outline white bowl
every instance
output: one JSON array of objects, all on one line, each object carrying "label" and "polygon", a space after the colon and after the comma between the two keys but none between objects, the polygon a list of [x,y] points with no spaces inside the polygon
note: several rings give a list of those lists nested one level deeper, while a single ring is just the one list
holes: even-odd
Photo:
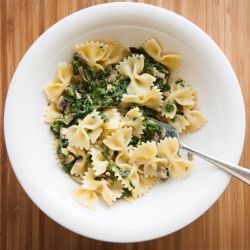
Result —
[{"label": "white bowl", "polygon": [[88,237],[105,241],[118,242],[132,242],[148,240],[169,234],[187,225],[204,213],[219,197],[230,181],[229,175],[206,162],[195,159],[196,166],[190,176],[182,180],[172,180],[156,185],[148,194],[134,202],[119,201],[114,206],[109,207],[102,203],[93,211],[79,205],[71,196],[71,192],[77,185],[59,166],[54,156],[52,141],[53,137],[49,130],[48,126],[43,123],[43,117],[46,101],[42,92],[42,87],[53,78],[58,62],[69,61],[73,53],[73,46],[86,40],[101,38],[113,38],[121,41],[127,46],[139,46],[146,38],[157,37],[167,49],[181,54],[183,58],[183,63],[179,70],[178,74],[191,83],[198,92],[199,102],[199,107],[208,119],[207,125],[199,132],[185,136],[184,141],[188,144],[202,151],[226,161],[237,163],[241,155],[245,132],[245,115],[243,101],[239,85],[233,70],[225,56],[215,43],[201,30],[191,22],[178,15],[160,8],[149,5],[130,3],[110,3],[85,9],[75,13],[63,19],[46,31],[31,47],[20,62],[11,82],[6,102],[4,122],[5,136],[8,153],[14,170],[17,177],[24,189],[36,205],[51,218],[63,226],[75,232]]}]

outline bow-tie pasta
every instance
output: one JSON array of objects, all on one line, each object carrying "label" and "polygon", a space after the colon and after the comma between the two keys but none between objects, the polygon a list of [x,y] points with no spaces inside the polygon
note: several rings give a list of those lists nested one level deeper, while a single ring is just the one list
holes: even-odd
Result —
[{"label": "bow-tie pasta", "polygon": [[63,118],[63,116],[61,112],[60,112],[56,106],[56,103],[54,102],[50,102],[46,108],[45,110],[45,114],[44,121],[47,123],[51,123],[56,120],[59,119]]},{"label": "bow-tie pasta", "polygon": [[59,64],[58,65],[57,76],[57,80],[51,84],[47,86],[46,86],[44,90],[47,96],[50,101],[57,101],[60,96],[67,87],[69,84],[73,76],[72,67],[72,65],[71,64],[61,63]]},{"label": "bow-tie pasta", "polygon": [[139,108],[137,107],[130,110],[126,113],[124,121],[125,121],[124,124],[125,127],[132,127],[133,130],[132,133],[134,136],[141,137],[141,135],[143,132],[144,127],[143,122],[144,117],[143,116]]},{"label": "bow-tie pasta", "polygon": [[90,143],[95,143],[95,142],[102,131],[101,124],[102,126],[103,122],[101,118],[98,113],[98,112],[94,111],[86,116],[82,121],[79,121],[78,125],[73,125],[66,129],[65,134],[65,138],[67,139],[70,146],[74,146],[81,149],[85,148],[85,149],[89,150],[90,146]]},{"label": "bow-tie pasta", "polygon": [[153,59],[171,69],[172,70],[176,68],[180,65],[181,61],[181,56],[177,54],[168,53],[164,53],[160,45],[156,40],[157,39],[150,39],[146,41],[145,41],[143,45],[143,47],[147,54],[153,58]]},{"label": "bow-tie pasta", "polygon": [[106,170],[109,163],[105,158],[101,149],[99,148],[94,148],[94,147],[90,149],[90,153],[93,165],[93,169],[95,173],[96,176],[100,176],[98,175],[105,173]]},{"label": "bow-tie pasta", "polygon": [[153,84],[153,83],[156,79],[155,77],[147,73],[142,73],[144,66],[144,55],[140,54],[142,55],[133,55],[123,60],[120,64],[116,66],[117,71],[122,75],[130,78],[130,82],[127,88],[127,93],[132,95],[133,94],[137,94],[137,95],[145,92],[150,89],[150,88]]},{"label": "bow-tie pasta", "polygon": [[176,114],[174,118],[168,120],[168,124],[172,126],[180,133],[184,132],[189,124],[189,121],[182,115]]},{"label": "bow-tie pasta", "polygon": [[107,120],[104,124],[104,128],[108,130],[115,130],[122,127],[123,123],[121,114],[117,110],[116,108],[109,108],[111,109],[107,109],[102,113],[106,116]]},{"label": "bow-tie pasta", "polygon": [[129,156],[131,165],[132,164],[138,166],[138,168],[142,168],[142,170],[145,176],[148,177],[156,176],[157,174],[157,167],[155,163],[157,152],[157,147],[155,142],[147,142],[130,151]]},{"label": "bow-tie pasta", "polygon": [[105,67],[110,65],[113,64],[119,63],[123,58],[124,57],[128,54],[128,50],[124,47],[122,45],[120,42],[113,40],[109,40],[111,41],[107,41],[107,50],[105,56],[102,58],[100,63]]},{"label": "bow-tie pasta", "polygon": [[129,143],[132,137],[132,128],[123,128],[119,130],[118,130],[111,135],[106,139],[103,140],[103,142],[106,146],[112,150],[117,151],[125,151],[127,150],[127,146]]},{"label": "bow-tie pasta", "polygon": [[169,163],[168,165],[168,169],[170,173],[173,177],[181,177],[185,175],[189,171],[192,166],[192,163],[186,160],[182,159],[178,156],[179,146],[177,138],[166,138],[158,144],[158,156],[167,159]]},{"label": "bow-tie pasta", "polygon": [[140,173],[138,174],[139,178],[139,182],[136,190],[133,191],[133,197],[135,198],[143,196],[146,193],[150,190],[157,180],[157,178],[153,177],[147,177],[143,174]]},{"label": "bow-tie pasta", "polygon": [[198,130],[206,123],[206,119],[202,114],[200,111],[196,110],[195,110],[188,109],[184,110],[184,115],[188,121],[189,123],[185,130],[185,132],[193,132]]},{"label": "bow-tie pasta", "polygon": [[121,198],[132,202],[147,193],[157,181],[165,181],[171,178],[179,178],[185,176],[189,173],[193,163],[180,157],[178,140],[174,138],[162,138],[164,132],[158,124],[157,120],[164,122],[174,127],[181,133],[188,133],[198,131],[206,123],[206,119],[197,106],[197,93],[190,84],[181,79],[173,80],[171,73],[181,62],[181,56],[174,53],[167,53],[155,38],[146,40],[139,48],[132,47],[126,48],[117,40],[87,41],[75,46],[75,51],[70,63],[59,63],[56,80],[44,88],[48,101],[45,111],[44,118],[55,138],[54,146],[57,160],[68,175],[79,184],[78,188],[72,192],[73,197],[81,204],[89,208],[96,208],[101,197],[109,206]]},{"label": "bow-tie pasta", "polygon": [[100,42],[96,42],[90,41],[92,42],[86,42],[75,46],[76,51],[86,62],[89,66],[97,70],[104,70],[104,68],[100,63],[100,62],[104,57],[107,52],[108,47],[107,44],[105,44]]},{"label": "bow-tie pasta", "polygon": [[142,94],[136,95],[132,95],[124,94],[123,97],[122,101],[126,103],[133,103],[138,104],[138,105],[147,107],[154,110],[158,111],[161,109],[162,103],[162,93],[157,87],[153,87],[153,88]]}]

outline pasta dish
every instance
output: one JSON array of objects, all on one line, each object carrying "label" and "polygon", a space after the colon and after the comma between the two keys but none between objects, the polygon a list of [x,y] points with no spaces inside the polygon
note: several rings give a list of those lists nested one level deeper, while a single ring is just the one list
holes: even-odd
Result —
[{"label": "pasta dish", "polygon": [[55,138],[55,148],[56,156],[64,171],[79,183],[79,187],[73,191],[73,196],[82,204],[93,209],[101,197],[109,206],[119,199],[133,200],[143,196],[157,181],[186,176],[193,164],[190,160],[181,158],[179,154],[179,146],[176,138],[161,138],[161,128],[156,124],[155,119],[165,122],[176,128],[181,133],[189,133],[200,129],[207,120],[197,108],[197,92],[182,78],[172,79],[170,74],[181,64],[181,56],[174,53],[167,53],[156,39],[152,38],[143,43],[141,47],[125,48],[120,42],[112,40],[106,41],[88,41],[75,46],[75,50],[71,63],[59,63],[56,79],[43,89],[48,99],[48,104],[45,111],[45,121],[49,126]]}]

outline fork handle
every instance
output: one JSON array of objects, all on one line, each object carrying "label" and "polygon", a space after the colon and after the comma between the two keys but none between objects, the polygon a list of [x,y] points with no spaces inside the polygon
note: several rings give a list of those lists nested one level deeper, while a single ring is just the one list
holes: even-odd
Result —
[{"label": "fork handle", "polygon": [[181,144],[182,148],[192,153],[197,156],[210,162],[220,168],[224,170],[235,177],[250,185],[250,169],[249,169],[239,166],[227,163],[228,162],[221,161],[214,158],[208,155],[198,151],[182,143]]}]

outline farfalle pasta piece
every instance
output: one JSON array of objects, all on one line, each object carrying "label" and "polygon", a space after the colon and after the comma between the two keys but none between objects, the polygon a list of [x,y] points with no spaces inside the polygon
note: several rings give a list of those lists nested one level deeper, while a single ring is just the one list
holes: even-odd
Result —
[{"label": "farfalle pasta piece", "polygon": [[70,174],[76,176],[82,176],[87,169],[87,155],[85,151],[86,150],[81,150],[81,149],[70,146],[67,146],[67,148],[61,148],[61,152],[67,157],[64,162],[64,163],[68,163],[67,164],[78,158],[74,163],[70,171]]},{"label": "farfalle pasta piece", "polygon": [[90,146],[90,141],[88,135],[88,134],[84,128],[81,127],[83,126],[77,125],[73,125],[69,127],[66,132],[66,137],[68,140],[70,145],[81,149],[85,149],[84,148],[88,150]]},{"label": "farfalle pasta piece", "polygon": [[103,142],[107,147],[115,151],[125,151],[127,150],[127,146],[129,143],[132,137],[132,128],[120,128],[122,129],[118,130],[109,136],[108,135],[107,139],[104,139]]},{"label": "farfalle pasta piece", "polygon": [[99,128],[103,123],[103,121],[99,114],[99,112],[95,111],[93,111],[93,112],[89,114],[82,120],[82,124],[81,125],[85,128],[89,129],[90,130],[95,130]]},{"label": "farfalle pasta piece", "polygon": [[83,189],[96,191],[101,188],[102,184],[103,184],[102,181],[94,179],[96,178],[93,168],[92,170],[92,168],[88,168],[88,170],[82,178],[83,179],[82,182],[82,186],[81,186]]},{"label": "farfalle pasta piece", "polygon": [[202,114],[201,112],[197,110],[193,110],[185,109],[184,112],[184,116],[188,121],[189,123],[187,127],[186,125],[185,132],[194,132],[200,129],[205,124],[207,120],[206,119]]},{"label": "farfalle pasta piece", "polygon": [[90,149],[90,153],[92,161],[93,169],[96,176],[103,174],[106,170],[109,163],[104,157],[101,148],[97,148],[93,147]]},{"label": "farfalle pasta piece", "polygon": [[57,101],[60,96],[63,92],[68,86],[72,78],[73,74],[72,65],[70,64],[63,63],[59,63],[58,65],[57,76],[57,80],[53,83],[47,86],[46,86],[44,90],[49,100],[53,101]]},{"label": "farfalle pasta piece", "polygon": [[[160,179],[166,179],[168,178],[167,174],[167,170],[169,163],[168,159],[163,157],[156,157],[152,163],[151,166],[153,167],[149,168],[145,168],[144,171],[144,175],[147,177],[156,177]],[[156,175],[155,173],[156,171]]]},{"label": "farfalle pasta piece", "polygon": [[177,138],[166,138],[160,142],[157,146],[158,148],[158,153],[157,151],[158,156],[162,157],[163,158],[165,157],[169,162],[168,167],[169,173],[170,171],[170,176],[175,177],[181,177],[187,174],[188,170],[192,167],[192,163],[189,161],[182,159],[178,156],[179,146],[179,144]]},{"label": "farfalle pasta piece", "polygon": [[119,165],[122,164],[127,164],[129,160],[128,150],[127,149],[123,151],[120,151],[115,158],[115,163]]},{"label": "farfalle pasta piece", "polygon": [[175,103],[171,101],[170,101],[166,98],[163,103],[162,107],[161,114],[167,118],[172,119],[175,117],[177,111],[177,107]]},{"label": "farfalle pasta piece", "polygon": [[126,188],[131,191],[137,188],[139,184],[139,178],[137,169],[138,169],[137,167],[126,163],[119,165],[119,169],[114,167],[113,168],[114,173],[115,171],[115,175],[117,178],[121,183],[124,188]]},{"label": "farfalle pasta piece", "polygon": [[82,188],[78,188],[72,192],[73,197],[81,204],[89,208],[94,209],[96,206],[98,201],[98,197],[95,191],[91,190],[87,190]]},{"label": "farfalle pasta piece", "polygon": [[155,158],[157,154],[157,149],[156,142],[154,141],[150,142],[147,142],[140,145],[129,152],[130,162],[132,164],[134,164],[138,166],[143,165],[147,165],[151,163]]},{"label": "farfalle pasta piece", "polygon": [[179,81],[177,80],[171,84],[170,93],[167,94],[167,98],[166,98],[168,102],[175,102],[183,106],[194,106],[196,103],[196,94],[192,87],[187,83],[182,80],[179,80],[183,82],[179,83],[175,83]]},{"label": "farfalle pasta piece", "polygon": [[153,177],[147,177],[142,174],[139,173],[138,175],[139,179],[139,186],[138,184],[137,189],[133,190],[132,193],[135,198],[143,196],[143,195],[149,191],[156,182],[157,178]]},{"label": "farfalle pasta piece", "polygon": [[163,162],[167,163],[167,159],[161,159],[156,157],[157,155],[157,147],[156,142],[152,141],[153,142],[148,142],[144,143],[136,148],[135,148],[129,152],[129,162],[130,164],[138,166],[138,167],[143,166],[143,172],[145,176],[146,177],[150,177],[157,176],[157,167],[159,163],[159,162]]},{"label": "farfalle pasta piece", "polygon": [[[103,122],[98,112],[94,111],[93,112],[89,114],[81,121],[80,121],[78,125],[73,125],[68,128],[65,133],[66,138],[70,141],[69,142],[70,146],[73,146],[81,149],[85,148],[87,151],[90,147],[90,142],[95,144],[95,142],[100,135],[102,131],[103,130],[99,127],[103,124]],[[89,130],[93,130],[91,132],[87,131]]]},{"label": "farfalle pasta piece", "polygon": [[132,132],[133,135],[140,138],[143,133],[144,125],[143,127],[143,122],[144,118],[139,108],[137,107],[130,110],[126,113],[124,121],[125,121],[124,126],[127,127],[132,127],[133,131]]},{"label": "farfalle pasta piece", "polygon": [[116,66],[117,71],[122,75],[130,78],[130,82],[127,88],[127,93],[130,95],[134,95],[144,93],[148,90],[149,90],[153,83],[156,79],[155,77],[147,73],[140,73],[143,71],[144,65],[144,55],[140,54],[142,55],[134,55],[130,56],[122,61],[119,65]]},{"label": "farfalle pasta piece", "polygon": [[138,104],[142,106],[145,106],[160,112],[163,101],[162,103],[162,93],[157,87],[153,87],[152,89],[142,94],[138,95],[132,95],[124,94],[122,100],[122,102],[127,103],[134,103]]},{"label": "farfalle pasta piece", "polygon": [[82,176],[86,170],[87,165],[86,162],[86,157],[78,159],[77,159],[73,165],[70,172],[71,175],[80,176]]},{"label": "farfalle pasta piece", "polygon": [[143,46],[142,46],[143,48],[146,52],[149,55],[156,61],[164,65],[170,69],[173,70],[177,68],[180,65],[181,61],[181,56],[177,54],[168,53],[164,53],[160,45],[157,41],[157,40],[153,38],[144,42]]},{"label": "farfalle pasta piece", "polygon": [[189,126],[190,123],[184,116],[180,115],[176,114],[178,115],[175,115],[174,119],[170,119],[169,118],[168,123],[172,126],[180,133],[181,133],[186,130],[187,126]]},{"label": "farfalle pasta piece", "polygon": [[117,129],[103,129],[101,136],[100,135],[101,140],[106,139],[114,133],[115,133]]},{"label": "farfalle pasta piece", "polygon": [[78,54],[84,58],[89,66],[97,70],[104,70],[104,68],[102,64],[101,63],[102,59],[104,58],[106,54],[108,49],[108,45],[98,41],[94,42],[95,41],[89,41],[91,42],[86,42],[75,46],[75,49]]},{"label": "farfalle pasta piece", "polygon": [[121,61],[123,57],[124,57],[128,54],[128,50],[124,47],[122,45],[120,42],[114,40],[110,40],[104,43],[107,45],[107,49],[105,54],[103,58],[102,58],[100,62],[104,67],[108,66],[112,64],[115,64]]},{"label": "farfalle pasta piece", "polygon": [[86,172],[82,182],[83,183],[81,187],[86,190],[90,190],[95,191],[101,194],[102,198],[104,199],[107,204],[112,205],[114,201],[122,196],[122,184],[117,181],[116,181],[113,183],[108,182],[108,181],[103,179],[101,180],[95,180],[96,175],[95,177],[94,170],[90,168],[89,167],[88,172]]},{"label": "farfalle pasta piece", "polygon": [[103,125],[105,129],[114,130],[118,129],[118,128],[122,127],[123,123],[121,114],[117,110],[116,108],[110,108],[105,110],[104,110],[103,114],[107,117],[108,121],[103,124],[105,125]]},{"label": "farfalle pasta piece", "polygon": [[94,144],[97,140],[101,134],[103,130],[103,129],[104,128],[100,127],[98,128],[97,128],[88,133],[89,138],[91,143]]},{"label": "farfalle pasta piece", "polygon": [[80,157],[85,158],[87,154],[86,153],[84,149],[77,148],[73,146],[67,146],[67,150],[71,153],[76,157]]},{"label": "farfalle pasta piece", "polygon": [[104,181],[100,192],[102,197],[104,200],[108,205],[112,205],[116,200],[122,196],[122,184],[118,181],[114,181],[114,183],[111,183],[107,181]]},{"label": "farfalle pasta piece", "polygon": [[58,110],[55,102],[50,102],[48,106],[46,108],[44,117],[44,121],[47,123],[51,123],[56,120],[59,119],[63,118],[62,112],[61,114]]}]

